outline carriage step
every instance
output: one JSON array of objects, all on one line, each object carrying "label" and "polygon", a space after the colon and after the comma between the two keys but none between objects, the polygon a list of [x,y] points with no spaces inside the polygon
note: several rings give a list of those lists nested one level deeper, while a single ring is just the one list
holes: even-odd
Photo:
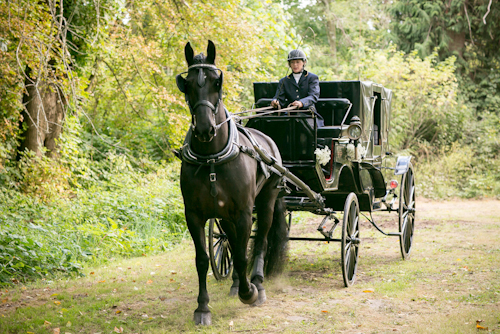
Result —
[{"label": "carriage step", "polygon": [[[339,220],[334,214],[330,214],[325,216],[320,224],[317,229],[325,238],[327,238],[331,239],[334,232],[340,221]],[[326,223],[333,219],[334,223],[330,229],[328,231],[326,225]]]}]

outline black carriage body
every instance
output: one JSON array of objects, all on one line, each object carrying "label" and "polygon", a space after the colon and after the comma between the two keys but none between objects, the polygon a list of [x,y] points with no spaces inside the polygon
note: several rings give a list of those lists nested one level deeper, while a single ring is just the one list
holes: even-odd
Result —
[{"label": "black carriage body", "polygon": [[[292,113],[288,115],[271,115],[250,119],[246,126],[258,129],[272,138],[278,146],[282,156],[284,166],[297,176],[314,191],[320,193],[325,199],[325,206],[337,211],[343,210],[344,203],[349,193],[354,192],[358,197],[361,211],[372,211],[377,199],[386,195],[386,185],[380,169],[387,149],[392,91],[372,82],[354,81],[320,81],[320,97],[316,105],[317,112],[325,119],[325,126],[317,128],[315,120],[310,113]],[[278,82],[256,82],[254,86],[255,100],[258,107],[264,107],[269,105],[278,87]],[[348,126],[353,116],[359,116],[363,130],[360,139],[355,142],[342,136],[342,130]],[[321,167],[316,158],[315,150],[327,146],[331,152],[330,163]],[[298,198],[303,197],[302,190],[294,187],[290,196]],[[359,157],[353,157],[354,143],[358,148]],[[289,209],[294,209],[294,202],[288,202]],[[301,203],[296,209],[305,210]]]}]

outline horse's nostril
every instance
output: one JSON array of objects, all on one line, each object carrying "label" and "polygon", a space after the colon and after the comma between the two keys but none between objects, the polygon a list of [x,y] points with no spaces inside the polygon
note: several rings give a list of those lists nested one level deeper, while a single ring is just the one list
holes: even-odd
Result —
[{"label": "horse's nostril", "polygon": [[210,135],[214,136],[215,134],[215,127],[211,127],[210,130]]}]

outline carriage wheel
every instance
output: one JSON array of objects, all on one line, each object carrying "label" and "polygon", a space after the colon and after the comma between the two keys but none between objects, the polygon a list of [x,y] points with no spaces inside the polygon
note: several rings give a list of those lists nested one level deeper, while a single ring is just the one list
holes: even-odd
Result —
[{"label": "carriage wheel", "polygon": [[414,233],[415,211],[415,187],[413,170],[411,164],[407,173],[403,174],[401,181],[399,203],[399,222],[400,242],[401,252],[403,259],[408,259],[410,255]]},{"label": "carriage wheel", "polygon": [[360,243],[359,234],[359,205],[357,197],[354,193],[350,193],[347,198],[345,203],[344,212],[341,245],[341,252],[342,270],[345,287],[349,287],[354,283],[357,267],[359,248]]},{"label": "carriage wheel", "polygon": [[209,234],[208,238],[210,261],[214,277],[218,280],[223,280],[230,276],[231,271],[233,264],[232,255],[228,239],[221,226],[219,220],[215,219],[210,219],[209,224]]}]

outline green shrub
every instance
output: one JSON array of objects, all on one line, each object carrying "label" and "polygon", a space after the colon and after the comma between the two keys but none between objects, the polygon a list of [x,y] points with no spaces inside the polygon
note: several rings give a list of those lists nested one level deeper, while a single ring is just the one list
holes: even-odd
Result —
[{"label": "green shrub", "polygon": [[141,256],[167,250],[187,233],[184,217],[182,198],[177,180],[179,165],[173,164],[149,173],[141,173],[131,169],[127,159],[122,156],[112,156],[105,162],[107,169],[102,166],[96,170],[107,175],[87,183],[88,187],[74,188],[71,196],[45,201],[34,195],[6,189],[0,193],[0,282],[6,284],[13,280],[22,281],[59,272],[73,274],[78,274],[85,263],[102,263],[115,256]]}]

